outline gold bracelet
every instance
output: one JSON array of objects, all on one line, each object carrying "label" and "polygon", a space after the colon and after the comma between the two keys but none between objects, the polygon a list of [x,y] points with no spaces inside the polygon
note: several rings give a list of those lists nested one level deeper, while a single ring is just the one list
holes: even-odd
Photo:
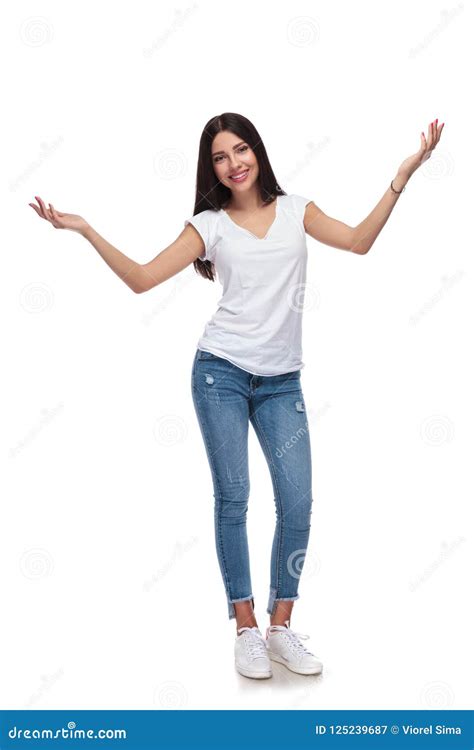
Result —
[{"label": "gold bracelet", "polygon": [[396,191],[393,187],[393,181],[392,179],[390,186],[393,192],[397,194],[401,194],[405,189],[405,185],[401,191]]}]

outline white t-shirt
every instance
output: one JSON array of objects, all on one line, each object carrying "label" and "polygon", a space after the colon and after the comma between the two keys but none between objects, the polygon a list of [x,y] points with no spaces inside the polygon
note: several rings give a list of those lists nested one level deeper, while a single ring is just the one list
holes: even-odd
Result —
[{"label": "white t-shirt", "polygon": [[252,374],[267,376],[278,375],[302,369],[302,319],[306,278],[307,256],[306,236],[303,222],[305,207],[311,200],[298,195],[277,195],[276,216],[265,237],[260,239],[244,228],[236,224],[224,210],[208,209],[186,220],[185,226],[191,222],[204,240],[205,250],[200,259],[212,261],[223,291],[217,310],[207,324],[196,346],[229,361]]}]

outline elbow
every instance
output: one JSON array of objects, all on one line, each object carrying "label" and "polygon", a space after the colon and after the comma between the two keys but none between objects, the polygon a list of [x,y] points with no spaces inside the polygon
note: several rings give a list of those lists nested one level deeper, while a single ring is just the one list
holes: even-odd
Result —
[{"label": "elbow", "polygon": [[348,249],[355,254],[364,255],[368,253],[372,245],[368,243],[363,241],[363,239],[358,239],[357,235],[353,234],[351,242]]},{"label": "elbow", "polygon": [[156,286],[159,282],[151,278],[150,274],[141,265],[140,272],[133,281],[133,284],[130,284],[130,288],[137,294],[141,294],[150,290]]}]

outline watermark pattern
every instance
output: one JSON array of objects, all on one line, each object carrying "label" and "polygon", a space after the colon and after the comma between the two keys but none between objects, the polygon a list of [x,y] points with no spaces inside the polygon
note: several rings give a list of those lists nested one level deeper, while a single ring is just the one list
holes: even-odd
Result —
[{"label": "watermark pattern", "polygon": [[182,442],[186,439],[188,430],[185,420],[176,414],[166,414],[157,419],[154,429],[154,434],[155,438],[160,445],[170,447]]},{"label": "watermark pattern", "polygon": [[291,577],[300,579],[304,567],[305,574],[305,578],[312,576],[320,570],[320,560],[318,556],[314,554],[308,555],[307,549],[299,549],[294,551],[288,556],[287,563],[287,569]]},{"label": "watermark pattern", "polygon": [[441,33],[454,18],[459,15],[464,8],[464,4],[462,2],[453,8],[448,10],[444,9],[441,10],[441,22],[436,27],[426,34],[424,38],[421,42],[410,49],[408,56],[410,59],[414,59],[421,52],[428,47],[431,42]]},{"label": "watermark pattern", "polygon": [[449,544],[444,540],[441,544],[441,551],[435,561],[429,565],[421,575],[414,581],[410,582],[409,589],[413,592],[429,579],[433,574],[453,553],[462,543],[466,541],[466,537],[460,536]]},{"label": "watermark pattern", "polygon": [[[276,449],[275,454],[276,458],[281,458],[298,443],[301,438],[305,436],[308,432],[308,427],[307,423],[305,427],[301,427],[287,440],[283,446]],[[301,401],[296,403],[302,403]]]},{"label": "watermark pattern", "polygon": [[24,169],[22,173],[12,180],[10,181],[9,188],[11,192],[15,191],[20,186],[36,171],[37,171],[48,158],[55,153],[59,146],[63,144],[64,140],[63,136],[59,136],[50,144],[42,142],[40,145],[41,150],[38,158],[33,161]]},{"label": "watermark pattern", "polygon": [[41,675],[41,679],[42,683],[38,689],[33,693],[26,702],[24,708],[26,709],[30,708],[39,701],[40,701],[44,694],[48,692],[60,678],[64,676],[64,670],[62,667],[50,676],[45,675]]},{"label": "watermark pattern", "polygon": [[416,325],[422,317],[432,310],[434,306],[442,300],[450,289],[462,279],[466,276],[466,272],[463,270],[459,270],[450,277],[444,274],[441,278],[442,284],[440,289],[426,302],[422,306],[418,311],[410,316],[410,325]]},{"label": "watermark pattern", "polygon": [[292,311],[302,314],[313,308],[319,308],[320,300],[320,296],[319,291],[313,283],[303,282],[289,286],[287,291],[286,300],[289,307]]},{"label": "watermark pattern", "polygon": [[151,324],[155,316],[162,312],[177,299],[178,293],[182,291],[183,287],[198,280],[196,273],[190,271],[186,273],[182,272],[176,278],[174,283],[162,287],[163,291],[163,297],[155,304],[151,310],[143,314],[141,319],[143,324],[147,326]]},{"label": "watermark pattern", "polygon": [[[285,444],[277,448],[274,454],[276,458],[281,458],[292,448],[299,442],[299,440],[307,434],[309,429],[309,424],[306,420],[305,426],[300,428],[286,440]],[[307,415],[312,421],[324,414],[330,408],[331,404],[326,400],[325,404],[316,411],[310,409]],[[306,411],[304,401],[300,400],[295,402],[299,411]]]},{"label": "watermark pattern", "polygon": [[454,161],[451,155],[447,152],[442,152],[436,151],[429,160],[424,163],[422,169],[422,175],[430,179],[438,179],[450,176],[454,173]]},{"label": "watermark pattern", "polygon": [[54,298],[53,292],[50,287],[40,282],[32,282],[23,288],[20,294],[20,304],[24,311],[31,313],[36,313],[51,309]]},{"label": "watermark pattern", "polygon": [[452,440],[454,433],[454,424],[446,415],[433,415],[432,416],[425,418],[422,423],[420,429],[421,436],[424,442],[431,446],[438,447]]},{"label": "watermark pattern", "polygon": [[176,149],[170,148],[166,148],[156,154],[153,160],[153,167],[156,174],[161,178],[166,180],[170,180],[183,177],[187,171],[187,160],[184,153]]},{"label": "watermark pattern", "polygon": [[150,46],[143,49],[143,57],[146,59],[150,59],[153,54],[163,48],[167,40],[187,19],[192,13],[200,7],[197,3],[194,3],[183,11],[180,9],[175,9],[175,16],[170,26],[159,36],[152,42]]},{"label": "watermark pattern", "polygon": [[14,458],[19,452],[35,438],[44,427],[47,424],[64,408],[64,402],[60,402],[57,406],[52,409],[45,408],[40,411],[42,415],[39,423],[32,427],[25,437],[21,440],[13,447],[9,451],[10,458]]},{"label": "watermark pattern", "polygon": [[28,46],[35,47],[41,46],[52,41],[53,37],[53,27],[47,18],[40,16],[34,16],[24,19],[19,30],[21,41]]},{"label": "watermark pattern", "polygon": [[154,696],[154,704],[166,709],[175,709],[182,708],[188,703],[188,694],[184,685],[181,682],[169,680],[162,683],[155,689]]},{"label": "watermark pattern", "polygon": [[454,694],[450,685],[441,681],[434,681],[426,684],[422,689],[420,695],[420,701],[425,707],[438,709],[447,708],[453,704],[454,698]]},{"label": "watermark pattern", "polygon": [[314,157],[320,153],[323,149],[327,147],[331,140],[329,136],[325,136],[317,145],[312,142],[307,143],[307,151],[302,160],[298,159],[295,163],[293,169],[286,173],[282,182],[286,184],[290,183],[310,162]]},{"label": "watermark pattern", "polygon": [[19,562],[21,573],[27,578],[31,580],[36,580],[51,575],[54,567],[54,563],[51,555],[48,550],[41,548],[32,548],[24,552]]},{"label": "watermark pattern", "polygon": [[315,44],[320,39],[320,30],[318,21],[314,17],[306,16],[298,16],[293,18],[288,22],[287,29],[287,39],[290,44],[299,47],[304,47]]},{"label": "watermark pattern", "polygon": [[[331,673],[329,670],[325,669],[320,673],[316,675],[301,675],[288,669],[283,665],[272,661],[272,667],[274,675],[273,679],[262,681],[266,683],[265,687],[274,697],[281,695],[284,697],[285,707],[297,708],[307,702],[310,698],[314,698],[321,683],[327,680]],[[316,651],[316,654],[311,646],[307,647],[318,658],[320,658]],[[265,686],[259,686],[260,689]]]},{"label": "watermark pattern", "polygon": [[176,561],[182,557],[185,553],[191,549],[198,543],[199,539],[198,537],[191,537],[186,543],[176,542],[171,556],[164,566],[154,573],[151,578],[144,583],[143,587],[144,591],[149,592],[153,586],[164,578],[174,565]]}]

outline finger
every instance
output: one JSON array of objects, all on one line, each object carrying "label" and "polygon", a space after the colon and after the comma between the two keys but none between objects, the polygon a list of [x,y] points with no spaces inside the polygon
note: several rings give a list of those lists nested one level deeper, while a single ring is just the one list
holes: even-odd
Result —
[{"label": "finger", "polygon": [[48,220],[52,220],[49,212],[41,198],[39,196],[35,196],[39,203],[41,208],[43,217]]},{"label": "finger", "polygon": [[35,204],[30,203],[27,205],[30,205],[36,212],[41,218],[43,218],[41,213],[39,209]]},{"label": "finger", "polygon": [[46,219],[47,218],[44,212],[44,207],[43,207],[41,199],[40,200],[39,196],[35,196],[35,197],[38,202],[39,206],[37,210],[40,216],[44,219]]},{"label": "finger", "polygon": [[439,126],[438,131],[437,140],[436,142],[438,143],[440,139],[441,135],[444,125],[444,123],[443,123]]},{"label": "finger", "polygon": [[58,224],[59,222],[59,218],[52,204],[50,203],[48,204],[53,218]]},{"label": "finger", "polygon": [[433,122],[430,122],[428,130],[428,138],[427,142],[428,150],[430,150],[432,146],[433,140]]}]

